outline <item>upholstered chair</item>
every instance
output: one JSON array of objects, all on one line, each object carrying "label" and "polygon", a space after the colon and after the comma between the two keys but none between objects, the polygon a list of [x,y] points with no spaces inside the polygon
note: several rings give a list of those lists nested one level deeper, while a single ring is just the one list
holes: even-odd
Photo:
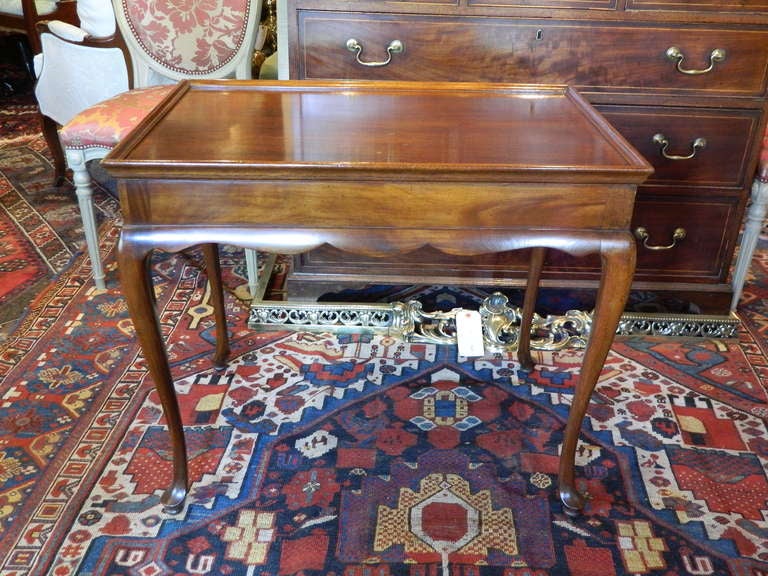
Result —
[{"label": "upholstered chair", "polygon": [[40,53],[40,44],[36,27],[41,20],[50,20],[55,19],[73,24],[77,24],[76,15],[76,0],[0,0],[0,28],[24,33],[27,37],[33,53]]},{"label": "upholstered chair", "polygon": [[0,29],[20,33],[17,44],[19,52],[26,66],[30,79],[34,79],[33,55],[39,53],[41,48],[37,26],[40,21],[54,19],[77,25],[76,0],[0,0]]},{"label": "upholstered chair", "polygon": [[261,0],[214,0],[191,10],[186,4],[164,0],[156,0],[149,11],[141,0],[112,0],[118,26],[126,42],[132,58],[134,86],[139,87],[169,83],[188,78],[233,78],[248,79],[252,77],[252,59],[255,48],[264,44],[266,31],[259,26],[262,5]]},{"label": "upholstered chair", "polygon": [[757,174],[753,184],[750,206],[747,213],[741,242],[732,277],[733,297],[730,310],[735,310],[738,305],[755,250],[763,227],[768,209],[768,126],[762,144]]},{"label": "upholstered chair", "polygon": [[[39,76],[36,92],[41,111],[53,126],[62,126],[58,133],[67,163],[72,172],[82,216],[87,246],[97,287],[105,287],[105,275],[101,261],[92,200],[92,179],[87,167],[89,161],[102,158],[171,91],[173,83],[182,78],[251,78],[250,62],[257,36],[260,0],[219,0],[202,17],[199,13],[189,21],[187,12],[178,12],[170,1],[157,0],[151,12],[139,9],[136,0],[115,0],[113,6],[103,0],[78,0],[81,28],[51,21],[41,37],[43,53],[37,65]],[[246,250],[249,285],[253,295],[258,285],[256,251]]]}]

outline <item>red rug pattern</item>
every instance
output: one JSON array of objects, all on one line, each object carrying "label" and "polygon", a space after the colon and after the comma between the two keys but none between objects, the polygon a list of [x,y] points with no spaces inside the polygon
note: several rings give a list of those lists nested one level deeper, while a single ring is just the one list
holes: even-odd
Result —
[{"label": "red rug pattern", "polygon": [[[41,136],[32,136],[12,143],[0,142],[0,233],[2,240],[0,251],[0,270],[2,277],[0,288],[0,334],[7,334],[22,314],[28,302],[70,264],[74,254],[84,249],[84,240],[79,210],[76,203],[74,187],[69,181],[56,188],[52,180],[52,169],[47,148]],[[94,201],[99,222],[108,218],[117,219],[119,215],[118,203],[105,189],[95,184]]]},{"label": "red rug pattern", "polygon": [[[617,341],[602,376],[583,431],[577,475],[590,498],[584,517],[573,521],[562,514],[555,494],[557,453],[580,353],[539,354],[537,370],[527,374],[506,354],[467,362],[448,347],[407,344],[387,338],[252,332],[245,327],[247,309],[230,293],[227,299],[234,358],[224,374],[211,371],[212,327],[204,277],[194,255],[157,257],[154,267],[159,308],[190,443],[192,483],[188,505],[178,517],[162,513],[158,496],[171,473],[162,415],[112,273],[107,292],[92,289],[86,260],[80,258],[37,302],[14,338],[0,352],[1,436],[11,439],[0,450],[1,575],[320,574],[494,575],[723,574],[758,576],[768,571],[768,443],[765,357],[748,330],[738,343],[634,338]],[[240,266],[241,256],[233,251],[223,254],[226,269]],[[105,240],[105,250],[115,241],[113,228]]]},{"label": "red rug pattern", "polygon": [[244,273],[241,251],[223,248],[233,355],[225,373],[211,371],[212,313],[197,253],[157,256],[153,267],[159,309],[189,437],[192,484],[187,505],[179,516],[163,514],[158,498],[170,475],[168,446],[161,412],[117,284],[113,255],[120,215],[114,198],[101,189],[95,200],[104,218],[102,246],[109,273],[107,291],[93,289],[88,259],[79,254],[83,235],[71,185],[53,189],[45,144],[2,119],[4,129],[18,130],[23,139],[0,150],[0,321],[22,319],[0,350],[0,576],[53,575],[150,576],[192,574],[230,575],[595,576],[632,574],[765,576],[768,572],[768,346],[768,252],[764,238],[739,310],[744,325],[738,343],[637,338],[616,342],[592,402],[581,438],[577,475],[590,496],[583,518],[564,517],[555,495],[557,454],[580,355],[577,351],[538,354],[536,371],[526,373],[506,354],[473,361],[457,358],[453,348],[408,344],[381,337],[337,336],[282,332],[254,333],[245,327],[247,309],[239,299]]}]

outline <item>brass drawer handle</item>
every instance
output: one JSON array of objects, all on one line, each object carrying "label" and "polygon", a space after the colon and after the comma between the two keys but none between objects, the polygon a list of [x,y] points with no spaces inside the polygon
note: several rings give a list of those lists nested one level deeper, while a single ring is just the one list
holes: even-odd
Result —
[{"label": "brass drawer handle", "polygon": [[394,40],[390,42],[386,49],[388,57],[385,61],[369,62],[362,61],[360,58],[364,47],[355,38],[351,38],[346,41],[346,48],[350,51],[355,53],[355,59],[359,65],[370,67],[380,67],[388,65],[391,62],[393,53],[402,53],[405,49],[404,44],[399,40]]},{"label": "brass drawer handle", "polygon": [[637,238],[642,241],[644,248],[655,251],[664,250],[669,250],[675,247],[678,241],[683,240],[686,236],[686,229],[679,227],[674,230],[671,244],[665,246],[659,245],[648,245],[649,235],[647,229],[643,227],[639,227],[635,229],[634,233]]},{"label": "brass drawer handle", "polygon": [[699,75],[707,73],[713,70],[715,63],[724,61],[726,57],[726,50],[719,48],[714,49],[710,55],[710,65],[705,69],[686,69],[682,68],[682,63],[685,57],[678,47],[672,46],[666,50],[666,57],[672,61],[676,61],[676,68],[681,73],[689,75]]},{"label": "brass drawer handle", "polygon": [[666,153],[669,145],[669,140],[663,133],[658,133],[653,136],[652,141],[656,144],[660,146],[660,151],[664,158],[671,160],[688,160],[694,158],[698,150],[706,148],[707,144],[707,140],[705,138],[699,137],[693,140],[691,153],[687,155],[675,155]]}]

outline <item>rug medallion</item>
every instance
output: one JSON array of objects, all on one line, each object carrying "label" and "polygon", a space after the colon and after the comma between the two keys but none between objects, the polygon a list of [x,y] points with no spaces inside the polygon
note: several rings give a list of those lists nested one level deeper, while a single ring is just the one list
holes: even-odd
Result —
[{"label": "rug medallion", "polygon": [[[75,414],[88,425],[61,427],[4,451],[30,473],[15,506],[5,491],[6,505],[15,509],[2,540],[10,544],[0,574],[106,575],[219,574],[427,575],[760,574],[768,568],[766,395],[759,375],[766,362],[753,367],[738,343],[698,340],[688,342],[634,337],[616,341],[585,419],[577,461],[578,486],[590,494],[584,516],[575,520],[563,515],[556,493],[558,452],[581,357],[579,351],[538,352],[536,369],[528,373],[505,353],[476,359],[459,358],[454,347],[407,343],[383,336],[315,334],[283,331],[256,333],[244,328],[248,309],[229,291],[227,301],[234,352],[227,370],[213,371],[209,362],[214,339],[205,280],[194,255],[157,258],[153,266],[160,312],[186,428],[192,485],[186,508],[176,517],[163,513],[159,497],[171,474],[170,452],[161,410],[133,336],[121,296],[114,289],[99,293],[83,284],[88,268],[76,267],[55,287],[40,312],[37,338],[26,353],[18,347],[6,370],[5,397],[31,417],[45,404],[44,379],[62,396],[47,405],[62,423]],[[226,267],[238,271],[238,254],[225,252]],[[31,373],[19,385],[7,387],[21,369]],[[33,455],[46,446],[36,473]]]}]

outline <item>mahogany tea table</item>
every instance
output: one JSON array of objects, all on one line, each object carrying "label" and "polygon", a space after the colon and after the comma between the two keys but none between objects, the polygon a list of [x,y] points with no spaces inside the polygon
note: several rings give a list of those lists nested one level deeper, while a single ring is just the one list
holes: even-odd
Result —
[{"label": "mahogany tea table", "polygon": [[559,470],[559,492],[566,511],[574,514],[583,507],[583,497],[575,488],[575,453],[581,424],[625,304],[635,266],[635,246],[629,227],[637,186],[652,172],[650,165],[574,90],[565,86],[344,81],[310,82],[183,81],[102,163],[117,180],[124,220],[118,251],[118,264],[129,311],[164,410],[173,450],[174,479],[162,498],[168,512],[181,510],[188,490],[187,461],[182,422],[161,331],[155,314],[149,260],[154,249],[173,251],[203,244],[215,311],[217,341],[214,365],[224,367],[229,350],[217,248],[219,242],[270,252],[296,254],[325,244],[371,257],[405,253],[429,246],[449,254],[468,256],[531,248],[530,280],[523,307],[518,356],[524,366],[532,367],[528,339],[539,273],[546,249],[558,249],[574,255],[600,254],[602,273],[591,329],[565,431]]}]

